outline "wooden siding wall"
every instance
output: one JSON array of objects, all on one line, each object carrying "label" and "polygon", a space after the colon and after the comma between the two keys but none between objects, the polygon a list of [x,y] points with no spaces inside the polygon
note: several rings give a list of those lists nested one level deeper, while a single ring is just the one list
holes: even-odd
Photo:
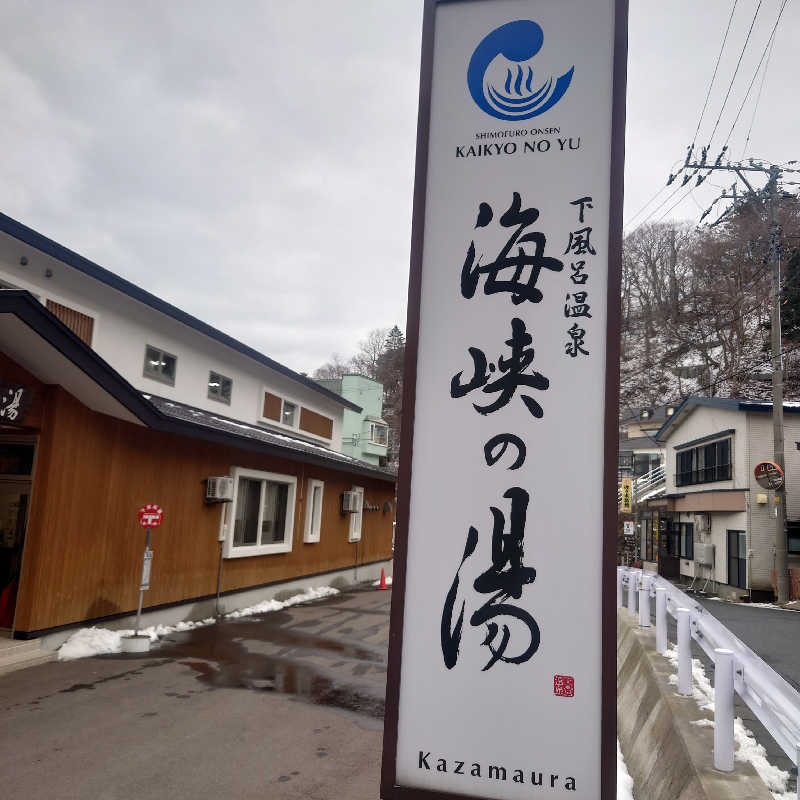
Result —
[{"label": "wooden siding wall", "polygon": [[87,345],[92,346],[93,329],[94,319],[90,316],[77,311],[69,307],[48,299],[46,302],[47,309],[84,341]]},{"label": "wooden siding wall", "polygon": [[271,419],[276,421],[280,421],[282,404],[281,398],[275,395],[265,391],[264,394],[263,413],[263,417],[267,419]]},{"label": "wooden siding wall", "polygon": [[333,420],[325,416],[312,411],[302,406],[300,414],[299,427],[303,430],[328,439],[332,439],[333,433]]},{"label": "wooden siding wall", "polygon": [[[164,524],[153,532],[154,557],[150,590],[145,593],[144,608],[215,594],[219,549],[218,537],[222,505],[204,505],[204,481],[208,476],[229,474],[233,465],[298,476],[298,486],[292,549],[290,553],[224,560],[222,591],[239,589],[391,558],[393,512],[364,512],[362,541],[348,544],[348,516],[340,513],[340,493],[356,484],[365,487],[365,502],[381,506],[394,501],[392,484],[177,436],[161,434],[90,411],[62,389],[52,386],[46,399],[45,422],[40,439],[15,626],[17,630],[29,632],[135,610],[145,535],[137,522],[136,511],[147,502],[159,503],[165,510]],[[308,478],[325,481],[320,543],[303,544]]]}]

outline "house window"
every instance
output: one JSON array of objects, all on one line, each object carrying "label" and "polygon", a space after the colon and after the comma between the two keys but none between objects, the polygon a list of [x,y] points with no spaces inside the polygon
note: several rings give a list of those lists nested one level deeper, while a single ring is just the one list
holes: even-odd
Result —
[{"label": "house window", "polygon": [[143,375],[147,377],[169,385],[174,386],[175,381],[177,357],[153,346],[146,345]]},{"label": "house window", "polygon": [[230,405],[232,392],[232,379],[210,370],[208,382],[208,398],[216,400]]},{"label": "house window", "polygon": [[732,475],[731,450],[731,438],[725,438],[717,441],[680,451],[676,454],[677,468],[675,476],[675,483],[677,487],[731,479]]},{"label": "house window", "polygon": [[794,554],[800,554],[800,521],[792,520],[787,520],[787,544],[788,552]]},{"label": "house window", "polygon": [[680,556],[684,559],[693,560],[693,523],[680,523]]},{"label": "house window", "polygon": [[324,482],[319,480],[312,479],[308,481],[306,510],[305,521],[304,542],[309,543],[314,543],[320,541],[322,511],[322,503],[324,486]]},{"label": "house window", "polygon": [[233,506],[229,513],[233,523],[228,526],[225,555],[229,558],[289,552],[292,548],[292,541],[296,483],[296,477],[238,468],[234,470],[235,485]]},{"label": "house window", "polygon": [[374,423],[370,423],[370,441],[375,444],[382,445],[386,445],[388,441],[388,427],[384,425]]},{"label": "house window", "polygon": [[295,424],[297,406],[293,403],[283,400],[281,416],[281,423],[294,428]]},{"label": "house window", "polygon": [[348,539],[349,542],[355,542],[360,541],[362,533],[363,509],[364,488],[355,486],[350,490],[357,494],[358,502],[357,506],[358,510],[350,513],[350,519]]},{"label": "house window", "polygon": [[728,584],[743,589],[747,588],[746,579],[746,535],[744,531],[727,530],[728,581]]}]

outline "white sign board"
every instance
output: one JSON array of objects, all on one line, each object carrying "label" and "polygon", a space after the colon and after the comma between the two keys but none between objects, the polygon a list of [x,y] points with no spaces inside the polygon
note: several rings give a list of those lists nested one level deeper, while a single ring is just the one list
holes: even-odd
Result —
[{"label": "white sign board", "polygon": [[634,537],[634,521],[624,521],[624,535],[627,537]]},{"label": "white sign board", "polygon": [[[606,445],[608,424],[616,444],[616,392],[607,381],[606,351],[609,295],[616,310],[619,236],[611,240],[622,202],[612,174],[612,101],[614,97],[615,25],[626,26],[625,6],[609,0],[476,0],[427,4],[426,31],[431,52],[423,56],[423,126],[426,80],[430,80],[429,128],[420,139],[415,223],[408,343],[417,343],[414,408],[410,463],[402,468],[398,533],[404,583],[394,597],[393,630],[384,754],[383,797],[410,797],[416,791],[486,798],[613,797],[613,747],[607,721],[612,678],[603,659],[603,625],[614,606],[604,601],[609,542],[616,543],[616,453]],[[609,351],[610,373],[617,378],[616,344]],[[419,303],[418,335],[413,337],[414,306]]]},{"label": "white sign board", "polygon": [[140,591],[148,590],[150,587],[150,579],[152,567],[153,555],[153,551],[148,549],[144,551],[142,574],[140,584]]}]

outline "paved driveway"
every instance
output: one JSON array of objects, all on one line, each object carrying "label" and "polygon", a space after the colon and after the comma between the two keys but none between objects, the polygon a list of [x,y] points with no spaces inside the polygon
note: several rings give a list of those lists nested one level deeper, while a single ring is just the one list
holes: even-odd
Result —
[{"label": "paved driveway", "polygon": [[363,591],[339,595],[326,601],[171,636],[145,656],[108,656],[63,663],[53,662],[0,677],[0,784],[4,797],[63,800],[250,799],[340,798],[374,800],[378,797],[390,592]]}]

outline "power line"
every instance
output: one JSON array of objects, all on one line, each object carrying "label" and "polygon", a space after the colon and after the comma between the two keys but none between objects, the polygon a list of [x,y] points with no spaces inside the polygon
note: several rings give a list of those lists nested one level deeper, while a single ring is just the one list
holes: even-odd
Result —
[{"label": "power line", "polygon": [[722,55],[726,44],[738,0],[734,0],[720,50],[716,62],[712,76],[700,115],[692,142],[692,148],[696,142],[698,135],[710,97],[711,93],[717,74]]},{"label": "power line", "polygon": [[726,147],[743,110],[756,79],[762,64],[768,52],[771,52],[771,46],[774,42],[776,31],[782,15],[789,0],[783,0],[769,38],[762,53],[744,97],[725,141]]},{"label": "power line", "polygon": [[711,134],[708,140],[709,144],[713,139],[716,132],[728,100],[745,52],[751,36],[755,22],[763,2],[763,0],[759,0],[757,7],[752,20],[741,52],[738,59],[733,75],[730,82],[718,116]]},{"label": "power line", "polygon": [[759,87],[753,112],[748,130],[741,157],[744,158],[746,154],[759,105],[769,65],[774,47],[775,39],[773,35],[769,49],[769,51],[762,75],[762,79]]}]

